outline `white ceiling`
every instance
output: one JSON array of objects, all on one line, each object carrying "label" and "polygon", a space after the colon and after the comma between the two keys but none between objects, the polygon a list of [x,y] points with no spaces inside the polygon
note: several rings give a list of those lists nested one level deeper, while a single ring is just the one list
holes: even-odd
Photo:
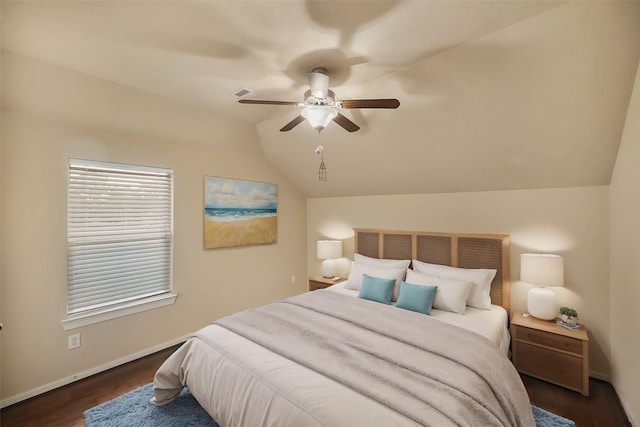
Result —
[{"label": "white ceiling", "polygon": [[[448,192],[597,185],[609,184],[640,56],[640,2],[466,1],[110,1],[2,2],[3,108],[34,109],[62,120],[70,120],[233,150],[259,152],[308,197],[352,195]],[[362,127],[351,135],[333,123],[319,135],[304,122],[288,133],[277,131],[300,112],[296,107],[240,105],[233,93],[240,88],[251,89],[253,98],[300,101],[308,83],[306,73],[316,65],[328,68],[331,87],[339,99],[366,98],[398,98],[402,104],[398,110],[349,110],[343,113]],[[145,121],[136,121],[113,108],[108,112],[79,96],[47,110],[37,98],[44,92],[65,97],[36,76],[65,72],[68,78],[94,88],[93,97],[122,95],[130,109],[145,109]],[[317,182],[320,157],[313,150],[322,143],[329,182]],[[186,126],[197,131],[179,133]]]}]

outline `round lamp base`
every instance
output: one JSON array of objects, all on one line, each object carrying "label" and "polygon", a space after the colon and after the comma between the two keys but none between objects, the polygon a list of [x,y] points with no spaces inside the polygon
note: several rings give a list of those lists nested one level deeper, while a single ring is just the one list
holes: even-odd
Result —
[{"label": "round lamp base", "polygon": [[530,315],[542,320],[552,320],[556,318],[557,314],[557,310],[555,293],[549,289],[542,287],[536,287],[529,290],[527,301],[527,308]]},{"label": "round lamp base", "polygon": [[333,278],[335,275],[335,263],[333,260],[327,259],[322,262],[322,272],[324,277],[327,278]]}]

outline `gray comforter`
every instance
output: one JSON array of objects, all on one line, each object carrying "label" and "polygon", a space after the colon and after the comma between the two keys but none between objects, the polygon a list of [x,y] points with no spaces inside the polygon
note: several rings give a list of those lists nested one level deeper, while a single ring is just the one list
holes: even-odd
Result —
[{"label": "gray comforter", "polygon": [[255,309],[248,310],[220,319],[216,324],[357,391],[422,425],[436,426],[457,425],[482,426],[535,426],[527,393],[515,369],[494,344],[479,335],[432,319],[428,316],[373,302],[345,297],[329,291],[315,291]]}]

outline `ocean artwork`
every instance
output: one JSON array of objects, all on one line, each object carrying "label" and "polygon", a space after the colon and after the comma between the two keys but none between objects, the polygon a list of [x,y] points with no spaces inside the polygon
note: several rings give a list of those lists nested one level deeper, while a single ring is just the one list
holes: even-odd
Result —
[{"label": "ocean artwork", "polygon": [[225,222],[246,220],[250,219],[273,216],[277,215],[277,209],[275,208],[256,209],[244,208],[205,208],[205,216],[212,221]]},{"label": "ocean artwork", "polygon": [[204,249],[271,243],[277,242],[277,188],[275,184],[216,177],[205,176],[204,185]]}]

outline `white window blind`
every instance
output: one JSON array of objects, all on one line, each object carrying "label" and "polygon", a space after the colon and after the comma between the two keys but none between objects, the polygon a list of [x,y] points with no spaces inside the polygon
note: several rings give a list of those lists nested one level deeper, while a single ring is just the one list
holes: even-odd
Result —
[{"label": "white window blind", "polygon": [[172,196],[173,170],[71,159],[69,165],[68,231],[68,314],[72,315],[117,306],[171,292],[172,262]]}]

